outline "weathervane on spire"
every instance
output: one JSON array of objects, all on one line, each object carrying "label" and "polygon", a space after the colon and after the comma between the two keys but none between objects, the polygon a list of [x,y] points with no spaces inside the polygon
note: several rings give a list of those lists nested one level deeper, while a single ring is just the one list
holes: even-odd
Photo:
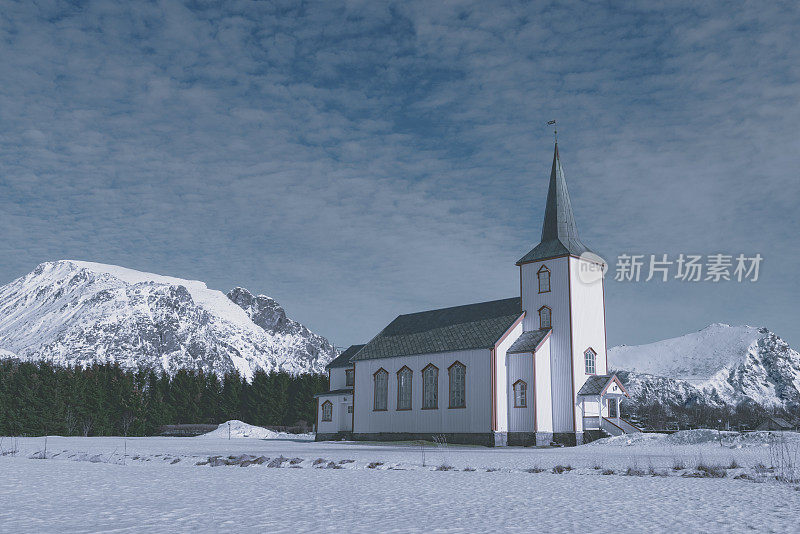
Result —
[{"label": "weathervane on spire", "polygon": [[557,126],[555,118],[554,120],[547,121],[547,125],[553,125],[554,127],[554,133],[555,141],[557,144]]}]

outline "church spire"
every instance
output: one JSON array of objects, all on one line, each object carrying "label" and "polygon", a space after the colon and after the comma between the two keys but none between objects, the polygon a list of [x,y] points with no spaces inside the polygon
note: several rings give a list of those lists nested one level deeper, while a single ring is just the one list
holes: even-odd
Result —
[{"label": "church spire", "polygon": [[525,256],[517,262],[517,265],[563,255],[570,254],[578,256],[589,249],[580,241],[563,170],[560,160],[557,141],[555,145],[541,237],[541,242]]},{"label": "church spire", "polygon": [[564,240],[579,239],[562,166],[559,157],[557,140],[555,146],[544,218],[541,238],[542,242],[554,239]]}]

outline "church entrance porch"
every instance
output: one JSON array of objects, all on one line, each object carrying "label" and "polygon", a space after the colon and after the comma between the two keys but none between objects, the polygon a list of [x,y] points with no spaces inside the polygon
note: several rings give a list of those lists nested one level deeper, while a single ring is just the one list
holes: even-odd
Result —
[{"label": "church entrance porch", "polygon": [[588,378],[578,393],[578,399],[581,409],[585,443],[603,437],[640,432],[642,431],[620,417],[620,402],[622,398],[629,397],[628,393],[615,375],[593,375]]}]

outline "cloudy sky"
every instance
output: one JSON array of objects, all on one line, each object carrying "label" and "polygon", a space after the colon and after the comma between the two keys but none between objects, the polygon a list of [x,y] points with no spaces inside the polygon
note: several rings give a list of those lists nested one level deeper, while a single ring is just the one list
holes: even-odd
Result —
[{"label": "cloudy sky", "polygon": [[698,330],[713,322],[765,326],[799,346],[800,184],[800,10],[794,2],[614,3],[379,2],[9,2],[0,8],[0,285],[51,259],[85,259],[203,281],[225,291],[237,285],[275,297],[292,316],[341,346],[368,340],[397,314],[518,295],[517,260],[538,242],[552,154],[552,131],[545,122],[559,119],[559,147],[583,241],[614,264],[619,254],[760,254],[764,257],[758,282],[606,282],[608,344],[642,343]]}]

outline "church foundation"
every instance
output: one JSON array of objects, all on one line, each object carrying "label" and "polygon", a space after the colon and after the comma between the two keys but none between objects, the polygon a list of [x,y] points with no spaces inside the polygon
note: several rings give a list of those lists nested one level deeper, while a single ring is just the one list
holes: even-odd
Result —
[{"label": "church foundation", "polygon": [[[427,441],[432,442],[443,439],[449,444],[456,444],[479,445],[488,447],[503,446],[498,443],[498,439],[504,445],[505,433],[485,432],[487,433],[416,433],[394,432],[382,432],[380,433],[356,433],[352,434],[352,439],[358,441]],[[502,437],[497,434],[503,434]]]},{"label": "church foundation", "polygon": [[584,443],[583,434],[582,432],[561,432],[557,433],[554,433],[552,440],[555,443],[565,446],[572,446],[581,445]]}]

